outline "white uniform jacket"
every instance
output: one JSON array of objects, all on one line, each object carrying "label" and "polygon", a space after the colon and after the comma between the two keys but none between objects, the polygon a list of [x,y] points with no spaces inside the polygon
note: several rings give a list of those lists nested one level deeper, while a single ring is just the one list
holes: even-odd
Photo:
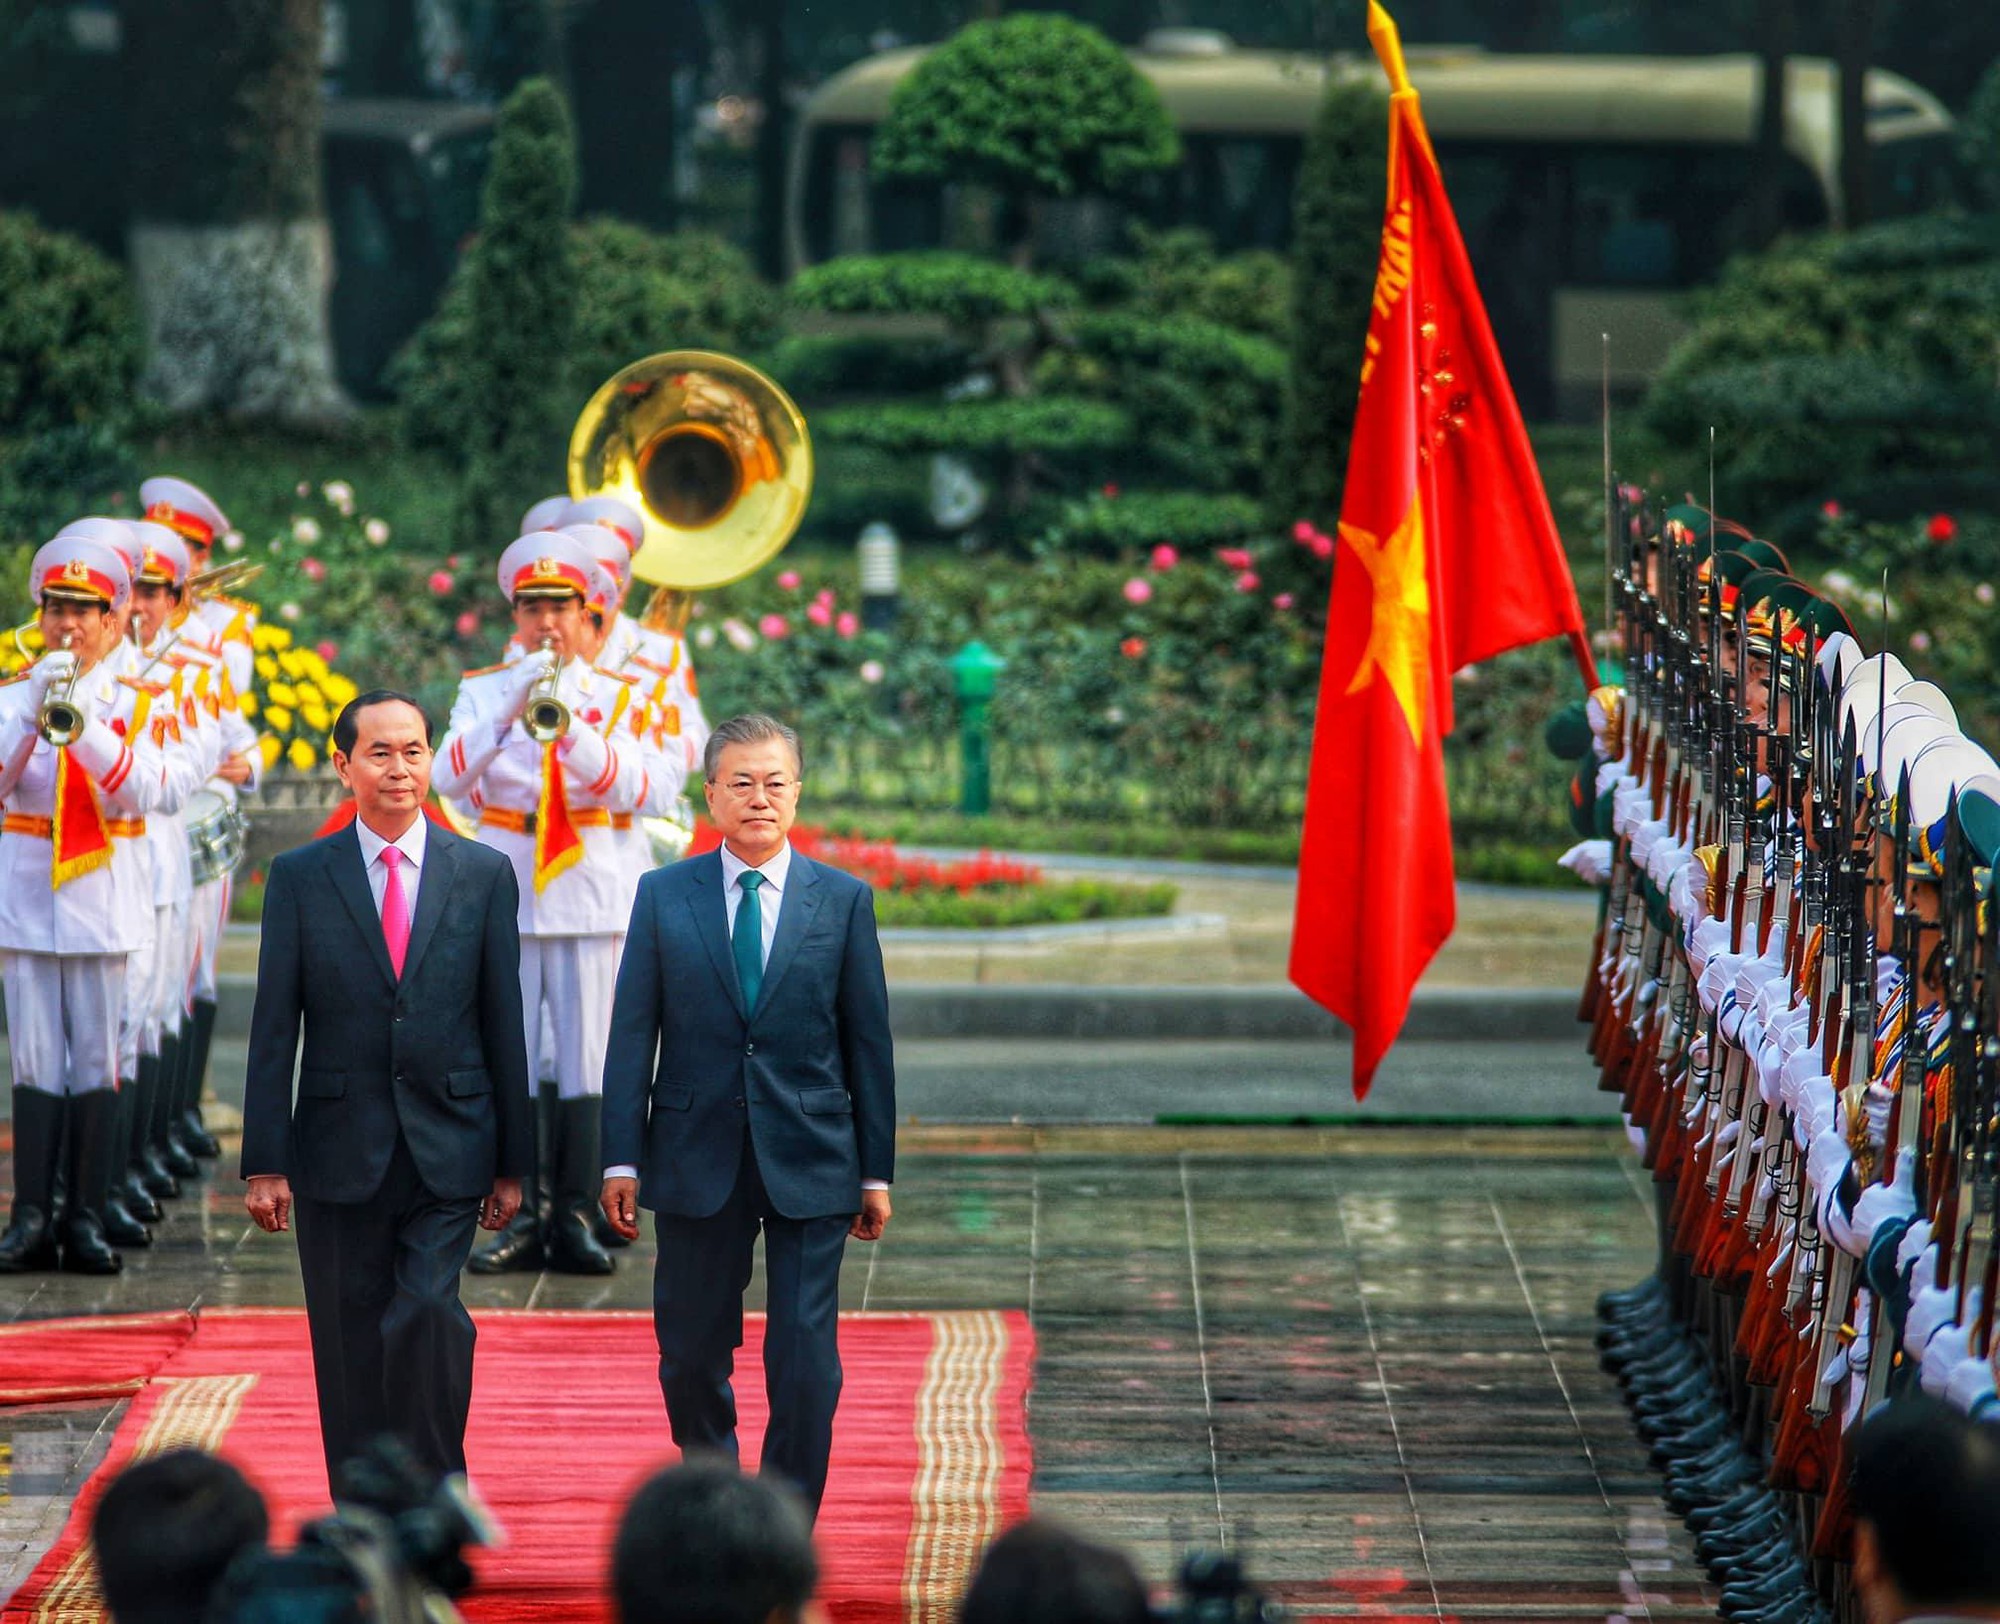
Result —
[{"label": "white uniform jacket", "polygon": [[557,747],[566,804],[582,840],[583,859],[555,876],[539,894],[534,883],[534,823],[541,802],[544,747],[529,737],[510,705],[519,680],[511,664],[468,674],[461,683],[445,738],[438,747],[433,782],[439,793],[472,809],[479,819],[478,839],[507,855],[514,864],[520,894],[519,929],[524,936],[618,935],[626,931],[636,879],[621,851],[623,834],[654,795],[655,763],[644,739],[648,721],[643,698],[627,678],[571,660],[562,667],[555,692],[571,712],[571,729]]},{"label": "white uniform jacket", "polygon": [[89,775],[112,836],[110,864],[75,876],[59,888],[52,885],[53,845],[47,830],[55,811],[58,753],[39,737],[33,684],[25,676],[0,687],[0,796],[8,823],[0,831],[0,950],[78,955],[130,953],[144,948],[155,928],[151,859],[144,842],[143,820],[163,804],[180,805],[196,781],[193,758],[166,752],[151,726],[156,694],[100,662],[78,680],[72,696],[89,721],[68,750]]}]

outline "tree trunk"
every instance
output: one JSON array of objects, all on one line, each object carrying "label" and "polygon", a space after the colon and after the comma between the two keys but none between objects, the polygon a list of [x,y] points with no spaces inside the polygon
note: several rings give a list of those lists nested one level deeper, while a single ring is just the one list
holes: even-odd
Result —
[{"label": "tree trunk", "polygon": [[1788,83],[1787,61],[1795,47],[1795,0],[1760,0],[1757,19],[1759,52],[1761,65],[1759,113],[1754,151],[1751,206],[1752,245],[1766,247],[1781,233],[1784,223],[1784,184],[1787,167],[1785,139],[1785,107]]},{"label": "tree trunk", "polygon": [[144,387],[176,412],[215,411],[318,428],[347,419],[352,409],[335,378],[328,315],[333,253],[321,208],[319,56],[323,0],[125,0],[123,59],[131,132],[130,262],[149,347]]},{"label": "tree trunk", "polygon": [[706,61],[706,23],[697,5],[669,0],[596,0],[574,13],[565,39],[576,93],[572,106],[577,129],[580,184],[579,211],[583,214],[610,214],[660,231],[675,224],[674,175],[680,134],[673,81],[677,71]]},{"label": "tree trunk", "polygon": [[1836,45],[1838,77],[1839,177],[1844,229],[1852,230],[1867,224],[1870,218],[1869,178],[1870,158],[1866,126],[1866,76],[1872,57],[1878,0],[1842,0],[1838,12]]}]

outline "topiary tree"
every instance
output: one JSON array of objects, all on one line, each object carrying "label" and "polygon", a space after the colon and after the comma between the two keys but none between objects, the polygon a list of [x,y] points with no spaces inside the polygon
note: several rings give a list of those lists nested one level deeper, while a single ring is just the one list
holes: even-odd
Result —
[{"label": "topiary tree", "polygon": [[213,410],[315,426],[344,418],[351,410],[335,380],[327,308],[333,254],[320,196],[320,54],[323,0],[227,0],[201,8],[176,0],[130,0],[120,8],[130,135],[130,262],[150,348],[146,388],[172,411]]},{"label": "topiary tree", "polygon": [[1027,266],[1033,259],[1036,204],[1042,199],[1122,191],[1146,174],[1178,162],[1179,139],[1157,92],[1120,49],[1096,29],[1065,15],[1025,12],[970,24],[929,56],[899,85],[873,143],[872,162],[878,177],[963,182],[990,188],[1007,204],[1004,225],[1016,262]]},{"label": "topiary tree", "polygon": [[396,364],[395,377],[406,382],[420,370],[425,375],[419,401],[404,395],[405,432],[414,443],[443,446],[457,459],[460,470],[452,536],[459,545],[488,547],[501,540],[525,503],[561,481],[569,428],[557,382],[565,376],[575,316],[576,278],[568,220],[575,189],[574,142],[566,103],[549,79],[523,81],[502,107],[482,203],[480,230],[459,264],[440,310]]},{"label": "topiary tree", "polygon": [[1308,138],[1295,194],[1289,387],[1286,391],[1283,471],[1277,503],[1281,520],[1306,519],[1329,531],[1337,520],[1384,213],[1387,157],[1387,98],[1372,79],[1350,80],[1334,74]]}]

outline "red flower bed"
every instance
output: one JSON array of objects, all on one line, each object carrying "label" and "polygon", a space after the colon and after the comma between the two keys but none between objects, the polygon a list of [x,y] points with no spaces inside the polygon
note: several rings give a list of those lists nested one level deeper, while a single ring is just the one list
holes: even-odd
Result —
[{"label": "red flower bed", "polygon": [[[1041,869],[984,852],[965,860],[943,861],[900,853],[893,843],[834,834],[820,826],[796,825],[789,834],[793,847],[807,856],[854,875],[878,890],[909,893],[953,891],[962,895],[981,889],[1041,883]],[[722,842],[719,833],[705,821],[699,821],[689,851],[689,856],[716,850]]]}]

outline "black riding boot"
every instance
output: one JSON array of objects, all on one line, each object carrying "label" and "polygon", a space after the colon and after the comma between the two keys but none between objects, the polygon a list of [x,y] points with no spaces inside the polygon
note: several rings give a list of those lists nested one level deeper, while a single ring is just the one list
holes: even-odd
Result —
[{"label": "black riding boot", "polygon": [[214,1159],[220,1156],[220,1146],[203,1121],[200,1106],[205,1089],[209,1058],[218,1005],[212,1000],[197,999],[193,1005],[191,1080],[181,1116],[183,1145],[197,1158]]},{"label": "black riding boot", "polygon": [[126,1131],[126,1166],[122,1184],[123,1204],[130,1213],[146,1223],[157,1223],[165,1216],[158,1199],[148,1184],[148,1167],[145,1157],[153,1101],[156,1095],[159,1060],[157,1055],[141,1054],[128,1108]]},{"label": "black riding boot", "polygon": [[63,1102],[61,1097],[18,1086],[11,1091],[15,1194],[8,1227],[0,1237],[0,1273],[16,1273],[56,1269],[59,1259],[49,1214],[62,1128]]},{"label": "black riding boot", "polygon": [[116,1156],[117,1095],[114,1090],[98,1089],[71,1096],[68,1102],[71,1194],[69,1210],[62,1228],[62,1269],[67,1272],[96,1275],[115,1274],[122,1268],[122,1260],[107,1240],[102,1216]]},{"label": "black riding boot", "polygon": [[594,1229],[603,1172],[600,1147],[601,1100],[595,1096],[561,1101],[558,1106],[558,1147],[553,1215],[548,1246],[548,1266],[558,1272],[602,1276],[614,1272],[617,1261],[596,1241]]},{"label": "black riding boot", "polygon": [[135,1126],[135,1157],[139,1163],[146,1188],[159,1200],[176,1199],[181,1193],[180,1181],[161,1154],[160,1141],[164,1126],[165,1102],[178,1064],[178,1034],[167,1033],[162,1036],[160,1054],[153,1059],[152,1087],[144,1089],[146,1108],[144,1117]]},{"label": "black riding boot", "polygon": [[473,1254],[467,1266],[473,1273],[538,1272],[544,1267],[546,1254],[544,1241],[552,1214],[555,1125],[557,1091],[553,1084],[538,1085],[535,1101],[536,1121],[536,1169],[526,1183],[521,1207],[493,1245]]},{"label": "black riding boot", "polygon": [[112,1127],[109,1187],[101,1208],[106,1238],[115,1247],[143,1247],[151,1244],[151,1231],[132,1209],[127,1199],[128,1189],[127,1179],[136,1088],[134,1079],[124,1078],[118,1084]]},{"label": "black riding boot", "polygon": [[162,1098],[156,1122],[155,1145],[166,1167],[182,1181],[198,1178],[202,1169],[183,1139],[183,1115],[187,1100],[194,1049],[194,1032],[191,1023],[184,1022],[180,1030],[172,1072],[163,1072]]}]

